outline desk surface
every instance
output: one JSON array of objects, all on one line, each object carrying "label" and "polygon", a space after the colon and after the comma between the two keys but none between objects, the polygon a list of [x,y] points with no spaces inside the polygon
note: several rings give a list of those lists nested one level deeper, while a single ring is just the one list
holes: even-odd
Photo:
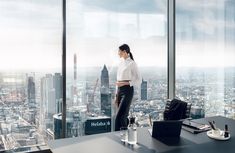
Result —
[{"label": "desk surface", "polygon": [[120,140],[119,132],[114,132],[81,137],[77,138],[71,138],[55,140],[48,142],[48,144],[51,149],[53,153],[65,153],[69,152],[74,153],[120,153],[156,153],[160,152],[167,153],[184,153],[188,152],[192,153],[197,152],[204,153],[202,152],[213,153],[219,153],[223,152],[230,153],[235,153],[235,120],[234,120],[219,116],[215,116],[217,117],[213,117],[195,120],[196,122],[208,124],[208,121],[214,120],[218,128],[223,129],[225,124],[228,124],[229,130],[231,135],[231,139],[227,141],[220,141],[211,139],[207,136],[205,132],[197,134],[193,134],[186,131],[182,130],[180,139],[176,140],[174,139],[168,140],[164,140],[160,141],[152,138],[148,132],[148,128],[142,128],[138,129],[138,143],[133,146],[127,144],[123,144]]}]

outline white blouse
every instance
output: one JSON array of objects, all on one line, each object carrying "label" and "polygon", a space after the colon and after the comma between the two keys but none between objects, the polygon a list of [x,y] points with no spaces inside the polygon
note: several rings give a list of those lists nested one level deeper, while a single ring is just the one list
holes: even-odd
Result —
[{"label": "white blouse", "polygon": [[117,74],[117,81],[122,81],[129,80],[130,86],[139,86],[141,82],[141,78],[140,74],[138,70],[137,64],[129,57],[127,59],[121,58],[121,61],[118,67]]}]

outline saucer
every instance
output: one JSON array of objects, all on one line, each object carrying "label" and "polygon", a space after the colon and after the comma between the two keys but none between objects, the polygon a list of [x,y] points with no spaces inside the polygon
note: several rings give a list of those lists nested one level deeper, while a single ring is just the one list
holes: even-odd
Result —
[{"label": "saucer", "polygon": [[224,135],[224,131],[222,130],[220,131],[220,135],[214,135],[212,134],[212,130],[208,131],[207,132],[207,136],[213,139],[220,140],[226,140],[230,139],[230,134],[227,135],[229,136],[225,138]]}]

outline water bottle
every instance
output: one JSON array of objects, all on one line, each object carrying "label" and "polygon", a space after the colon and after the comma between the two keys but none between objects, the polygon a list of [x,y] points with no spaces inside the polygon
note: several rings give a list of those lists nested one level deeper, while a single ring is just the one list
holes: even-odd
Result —
[{"label": "water bottle", "polygon": [[128,133],[128,143],[132,145],[137,143],[137,126],[135,122],[135,117],[134,116],[130,116],[129,118]]}]

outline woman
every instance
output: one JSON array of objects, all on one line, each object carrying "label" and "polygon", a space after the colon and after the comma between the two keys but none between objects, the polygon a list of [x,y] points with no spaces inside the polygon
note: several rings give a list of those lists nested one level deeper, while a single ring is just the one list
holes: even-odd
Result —
[{"label": "woman", "polygon": [[124,44],[119,47],[119,51],[118,53],[121,59],[121,61],[118,67],[117,75],[117,79],[116,86],[118,87],[116,96],[116,100],[115,103],[118,108],[118,109],[115,122],[115,131],[119,131],[121,127],[127,127],[128,125],[128,116],[130,107],[134,92],[134,87],[132,86],[139,86],[140,82],[140,77],[138,69],[133,57],[133,56],[128,45]]}]

